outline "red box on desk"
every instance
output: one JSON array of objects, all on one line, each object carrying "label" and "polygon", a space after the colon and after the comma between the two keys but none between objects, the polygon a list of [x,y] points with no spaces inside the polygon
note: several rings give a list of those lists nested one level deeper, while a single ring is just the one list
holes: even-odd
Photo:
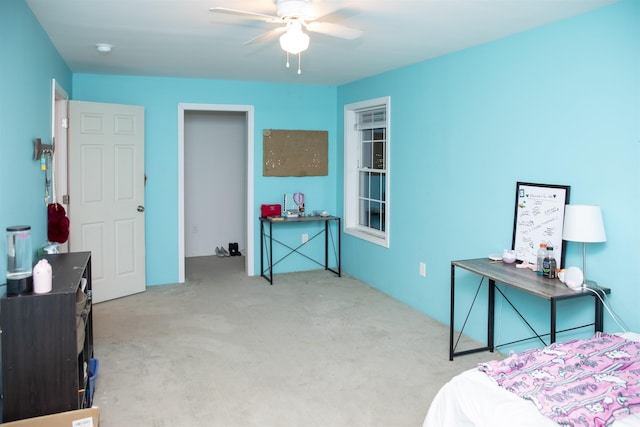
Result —
[{"label": "red box on desk", "polygon": [[280,204],[262,204],[261,207],[261,216],[264,217],[281,216],[282,212],[282,208]]}]

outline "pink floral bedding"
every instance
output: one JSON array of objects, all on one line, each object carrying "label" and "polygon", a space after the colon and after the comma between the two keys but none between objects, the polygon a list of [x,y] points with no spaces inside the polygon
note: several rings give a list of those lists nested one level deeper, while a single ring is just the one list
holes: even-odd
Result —
[{"label": "pink floral bedding", "polygon": [[512,355],[502,361],[495,361],[478,364],[478,369],[484,372],[502,387],[534,403],[541,413],[562,426],[606,426],[632,413],[640,412],[640,342],[627,340],[618,336],[598,333],[591,339],[556,343],[546,347]]}]

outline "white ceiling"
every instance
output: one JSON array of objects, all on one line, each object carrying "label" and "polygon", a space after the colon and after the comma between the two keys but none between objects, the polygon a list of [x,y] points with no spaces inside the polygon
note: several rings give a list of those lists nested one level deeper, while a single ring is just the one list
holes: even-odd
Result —
[{"label": "white ceiling", "polygon": [[[339,85],[510,35],[612,3],[618,0],[316,0],[312,3],[316,17],[339,10],[333,22],[364,31],[362,38],[350,41],[311,32],[310,48],[302,54],[302,75],[296,73],[297,58],[292,58],[292,68],[285,68],[286,57],[275,37],[258,45],[242,45],[247,41],[274,28],[276,24],[249,19],[239,16],[208,12],[210,7],[224,7],[274,15],[276,11],[274,0],[25,0],[61,55],[74,73],[89,73],[158,76],[331,85]],[[110,54],[99,54],[94,46],[98,43],[107,43],[115,46]]]}]

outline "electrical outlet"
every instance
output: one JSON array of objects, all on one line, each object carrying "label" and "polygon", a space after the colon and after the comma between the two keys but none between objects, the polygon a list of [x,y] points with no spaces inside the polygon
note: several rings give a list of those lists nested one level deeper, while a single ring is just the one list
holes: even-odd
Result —
[{"label": "electrical outlet", "polygon": [[193,234],[197,234],[198,232],[198,225],[196,224],[192,226],[192,232]]},{"label": "electrical outlet", "polygon": [[420,262],[419,265],[419,272],[420,276],[425,277],[426,275],[426,265],[424,262]]},{"label": "electrical outlet", "polygon": [[308,234],[304,233],[305,234],[302,234],[301,242],[304,243],[306,243],[308,240]]}]

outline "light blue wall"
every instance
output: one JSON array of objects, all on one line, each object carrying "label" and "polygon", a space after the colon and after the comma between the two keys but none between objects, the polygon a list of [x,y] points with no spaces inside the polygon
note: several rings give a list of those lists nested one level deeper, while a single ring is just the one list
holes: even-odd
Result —
[{"label": "light blue wall", "polygon": [[[283,194],[299,191],[305,193],[307,209],[325,209],[335,213],[336,201],[333,190],[336,186],[336,87],[268,84],[243,82],[185,79],[75,74],[73,78],[74,99],[99,102],[141,105],[145,107],[145,166],[147,181],[145,196],[147,285],[152,285],[177,282],[178,278],[178,103],[254,105],[255,119],[254,175],[255,231],[252,241],[255,249],[255,271],[259,272],[259,211],[261,203],[282,203]],[[262,176],[262,129],[329,130],[329,175],[320,177],[283,178]],[[278,271],[318,268],[305,264],[285,264],[278,265]],[[290,230],[292,242],[299,243],[300,235]],[[220,200],[220,208],[225,209],[224,200]]]},{"label": "light blue wall", "polygon": [[[626,1],[580,16],[493,42],[339,87],[338,92],[339,127],[342,123],[341,113],[344,104],[382,96],[391,96],[391,246],[388,250],[345,235],[343,248],[345,270],[379,289],[448,324],[450,260],[483,257],[511,246],[516,181],[571,185],[571,202],[602,205],[608,242],[588,245],[587,267],[590,278],[612,289],[611,304],[631,329],[640,330],[640,273],[637,266],[640,259],[640,178],[640,2]],[[516,338],[525,328],[505,304],[497,308],[503,315],[496,331],[502,343]],[[510,297],[540,313],[532,321],[544,331],[548,331],[548,308],[539,299],[506,289]],[[561,326],[593,315],[592,307],[573,301],[559,305]],[[460,289],[459,302],[470,300],[479,276],[458,273]],[[483,339],[486,313],[475,310],[467,330],[476,338]],[[566,265],[582,265],[580,244],[568,243]],[[606,315],[605,328],[612,331],[620,329]],[[426,262],[427,278],[419,277],[419,262]],[[339,150],[343,149],[343,137],[339,137]],[[462,311],[456,325],[462,325]]]},{"label": "light blue wall", "polygon": [[0,232],[3,236],[0,245],[0,283],[4,283],[6,276],[6,256],[5,231],[8,226],[25,224],[32,226],[32,242],[34,249],[45,245],[47,237],[44,174],[40,169],[40,163],[33,160],[33,138],[41,138],[43,143],[51,144],[52,90],[52,78],[56,80],[71,94],[71,73],[58,53],[23,0],[1,0],[0,5]]},{"label": "light blue wall", "polygon": [[[443,322],[448,323],[450,261],[496,253],[511,244],[516,180],[571,185],[571,202],[601,204],[609,241],[588,247],[588,265],[591,278],[612,288],[611,304],[631,329],[640,330],[640,275],[636,264],[640,256],[640,228],[637,223],[640,200],[640,3],[630,0],[528,32],[336,88],[223,81],[77,74],[73,77],[22,0],[0,1],[0,231],[12,224],[32,224],[35,246],[46,239],[43,173],[32,159],[32,138],[50,136],[51,78],[57,78],[74,99],[145,106],[147,192],[146,196],[147,284],[152,285],[177,281],[177,103],[241,104],[255,106],[255,217],[261,203],[278,203],[284,192],[301,191],[307,194],[310,209],[325,209],[339,214],[342,210],[342,110],[346,103],[390,95],[392,128],[391,247],[387,249],[343,236],[343,270]],[[262,178],[262,133],[264,128],[329,130],[329,176],[316,178]],[[506,305],[497,307],[502,315],[497,331],[500,340],[509,340],[524,330]],[[591,317],[592,309],[578,302],[565,302],[561,307],[561,326]],[[549,311],[538,299],[506,290],[515,301],[541,313],[532,320],[544,330]],[[484,312],[474,313],[468,331],[477,338],[483,338]],[[581,264],[580,246],[568,244],[567,265]],[[475,288],[477,277],[460,275],[460,284]],[[427,278],[418,276],[418,262],[427,263]],[[605,326],[610,332],[619,329],[606,315]],[[253,240],[257,253],[259,227],[256,220]],[[282,266],[289,270],[309,267],[305,263]],[[470,289],[458,295],[461,302],[471,299]],[[0,278],[7,267],[0,261]],[[7,257],[1,244],[0,259]]]}]

